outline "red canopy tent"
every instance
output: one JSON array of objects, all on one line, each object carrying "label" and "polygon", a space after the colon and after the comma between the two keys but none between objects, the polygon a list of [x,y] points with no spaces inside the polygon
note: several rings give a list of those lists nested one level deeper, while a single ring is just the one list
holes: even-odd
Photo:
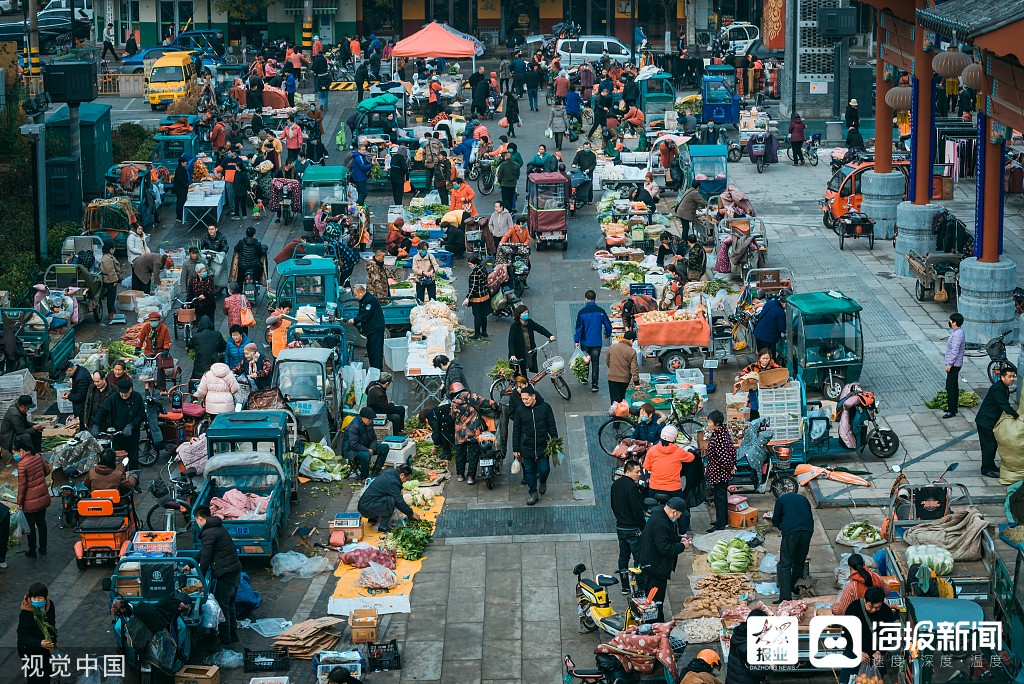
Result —
[{"label": "red canopy tent", "polygon": [[394,47],[392,53],[392,57],[418,57],[425,58],[442,57],[446,58],[455,57],[471,57],[475,61],[475,46],[472,41],[466,40],[453,35],[436,22],[432,22],[416,33],[398,42]]}]

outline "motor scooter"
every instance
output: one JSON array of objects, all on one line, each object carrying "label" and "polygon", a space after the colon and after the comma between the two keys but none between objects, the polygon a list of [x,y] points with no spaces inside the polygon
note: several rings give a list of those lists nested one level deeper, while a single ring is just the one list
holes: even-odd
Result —
[{"label": "motor scooter", "polygon": [[653,601],[654,589],[649,596],[645,596],[637,583],[638,578],[644,568],[628,568],[628,583],[629,593],[626,612],[621,614],[617,612],[610,602],[607,589],[620,584],[621,580],[613,575],[603,574],[596,574],[593,580],[581,576],[587,569],[585,564],[579,563],[572,570],[577,580],[576,588],[579,622],[579,633],[590,633],[599,629],[611,636],[615,636],[630,626],[656,622],[658,615],[658,603]]},{"label": "motor scooter", "polygon": [[501,474],[503,462],[503,455],[497,450],[497,439],[493,432],[488,431],[483,433],[478,437],[479,455],[477,474],[478,478],[483,479],[488,489],[493,489],[495,476]]}]

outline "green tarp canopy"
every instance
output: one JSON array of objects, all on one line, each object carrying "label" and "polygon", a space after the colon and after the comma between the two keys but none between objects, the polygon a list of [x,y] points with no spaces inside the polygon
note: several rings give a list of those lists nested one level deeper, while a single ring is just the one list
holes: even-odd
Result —
[{"label": "green tarp canopy", "polygon": [[398,97],[390,94],[383,94],[378,96],[367,98],[360,102],[357,106],[357,111],[365,113],[372,111],[378,107],[391,106],[395,105],[398,101]]}]

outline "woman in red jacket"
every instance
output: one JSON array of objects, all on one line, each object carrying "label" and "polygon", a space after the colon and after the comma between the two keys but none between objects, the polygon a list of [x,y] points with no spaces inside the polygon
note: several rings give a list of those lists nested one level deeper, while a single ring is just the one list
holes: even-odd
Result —
[{"label": "woman in red jacket", "polygon": [[18,482],[17,505],[25,515],[29,528],[27,537],[28,549],[25,557],[36,558],[37,538],[39,555],[47,555],[47,532],[45,519],[46,511],[51,501],[46,477],[51,471],[51,466],[43,460],[39,454],[33,453],[33,446],[30,436],[24,434],[16,438],[14,445],[14,458],[17,464],[17,476]]}]

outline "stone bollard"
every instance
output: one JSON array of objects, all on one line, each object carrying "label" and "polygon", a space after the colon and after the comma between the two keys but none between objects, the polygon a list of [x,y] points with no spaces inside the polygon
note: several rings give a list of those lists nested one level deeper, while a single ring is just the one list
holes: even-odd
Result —
[{"label": "stone bollard", "polygon": [[[984,263],[973,257],[961,262],[959,274],[960,295],[957,304],[958,311],[965,317],[964,328],[967,342],[983,344],[1006,331],[1014,329],[1015,309],[1012,293],[1016,285],[1016,264],[1004,255],[999,263]],[[1006,342],[1010,343],[1014,338],[1012,334]]]},{"label": "stone bollard", "polygon": [[932,230],[933,219],[943,208],[938,204],[915,205],[908,201],[903,201],[897,206],[896,217],[896,224],[899,229],[896,241],[894,271],[897,276],[913,276],[905,256],[910,250],[920,255],[934,251],[936,238]]},{"label": "stone bollard", "polygon": [[892,240],[896,219],[897,207],[902,201],[906,188],[906,177],[902,172],[894,170],[887,174],[879,174],[873,171],[866,171],[862,177],[862,191],[863,197],[860,210],[875,221],[875,238],[882,240]]}]

